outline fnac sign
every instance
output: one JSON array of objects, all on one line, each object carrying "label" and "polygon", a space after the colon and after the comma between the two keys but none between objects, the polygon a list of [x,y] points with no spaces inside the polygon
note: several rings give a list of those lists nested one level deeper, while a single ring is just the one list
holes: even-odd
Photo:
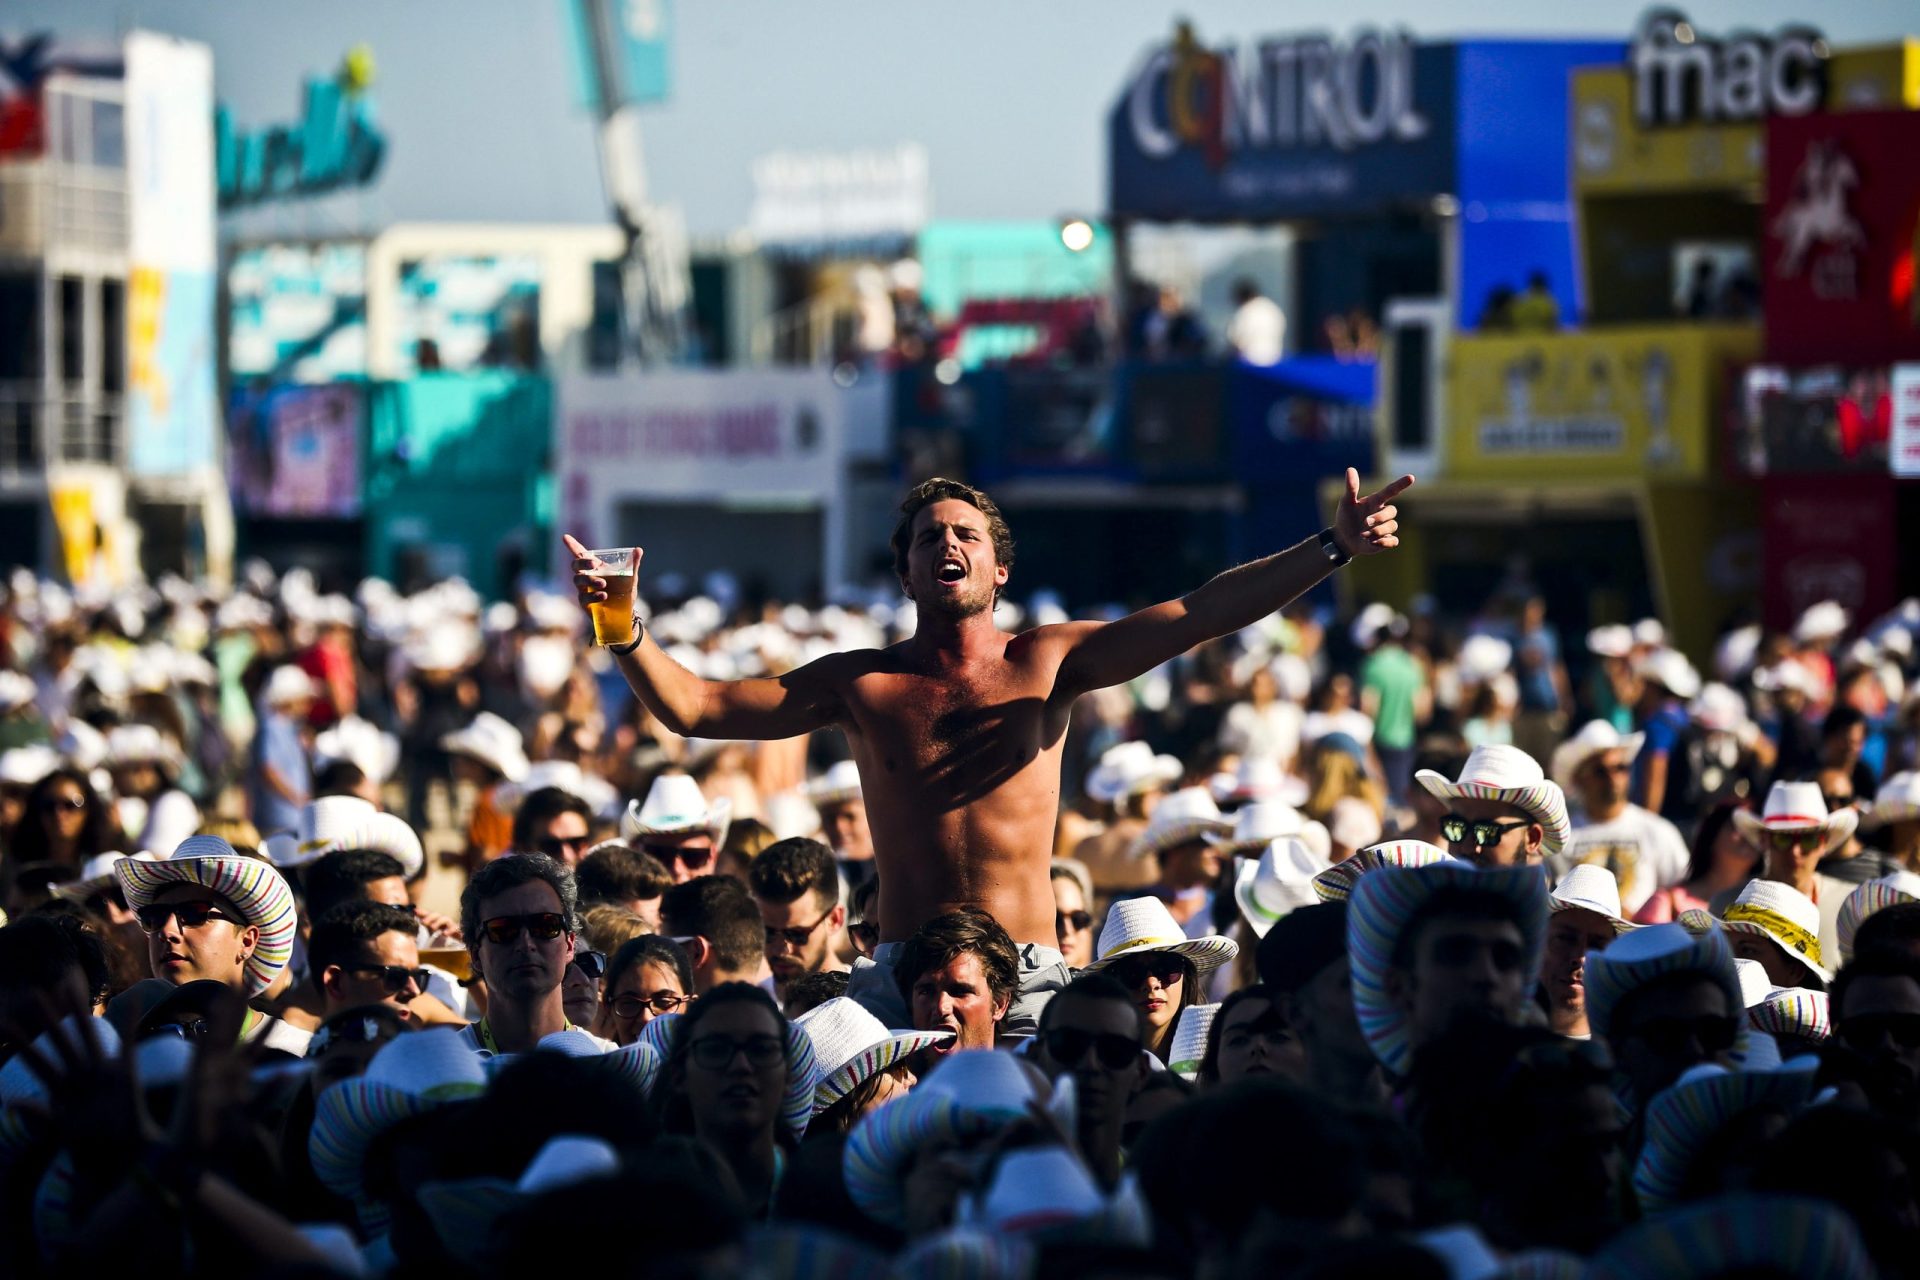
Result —
[{"label": "fnac sign", "polygon": [[1701,123],[1750,123],[1772,116],[1801,116],[1819,109],[1826,100],[1827,43],[1817,30],[1803,26],[1787,27],[1771,38],[1750,32],[1715,41],[1699,34],[1683,13],[1674,9],[1656,9],[1646,15],[1629,50],[1628,62],[1633,81],[1634,116],[1640,128]]},{"label": "fnac sign", "polygon": [[1413,141],[1425,137],[1431,126],[1415,105],[1413,42],[1404,34],[1362,30],[1343,45],[1323,36],[1275,38],[1239,49],[1209,50],[1200,44],[1188,23],[1181,22],[1170,45],[1150,56],[1127,94],[1126,119],[1136,148],[1148,158],[1167,159],[1186,147],[1198,151],[1216,171],[1239,149],[1324,147],[1346,152],[1387,140]]},{"label": "fnac sign", "polygon": [[1920,239],[1920,113],[1905,111],[1832,114],[1772,121],[1767,134],[1767,200],[1763,230],[1767,358],[1788,364],[1838,362],[1856,365],[1920,360],[1920,295],[1915,278]]}]

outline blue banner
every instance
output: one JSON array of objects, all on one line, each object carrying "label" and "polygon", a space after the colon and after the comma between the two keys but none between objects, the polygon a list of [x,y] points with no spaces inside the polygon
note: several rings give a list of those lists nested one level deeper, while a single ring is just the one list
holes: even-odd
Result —
[{"label": "blue banner", "polygon": [[[666,102],[671,92],[670,53],[673,22],[672,0],[562,0],[569,36],[569,55],[577,106],[598,113],[610,98],[610,105]],[[600,58],[595,49],[594,23],[605,23],[601,30],[613,83],[603,90]]]}]

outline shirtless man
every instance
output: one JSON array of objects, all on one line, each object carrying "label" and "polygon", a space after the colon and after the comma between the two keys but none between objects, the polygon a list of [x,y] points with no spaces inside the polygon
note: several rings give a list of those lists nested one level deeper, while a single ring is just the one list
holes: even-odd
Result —
[{"label": "shirtless man", "polygon": [[[1253,624],[1314,586],[1353,555],[1384,551],[1398,545],[1395,498],[1414,482],[1409,475],[1364,498],[1351,468],[1332,527],[1290,549],[1222,573],[1191,593],[1110,623],[1068,622],[1013,635],[997,629],[992,611],[1015,559],[1012,536],[990,497],[956,480],[930,479],[909,493],[892,538],[896,572],[916,607],[917,633],[892,647],[829,655],[776,678],[714,682],[689,673],[642,631],[632,648],[611,650],[638,699],[673,733],[711,739],[784,739],[833,725],[845,733],[858,766],[883,890],[876,966],[856,971],[851,991],[890,1027],[909,1025],[889,967],[894,951],[921,923],[961,906],[980,907],[995,917],[1022,948],[1022,988],[1003,1030],[1029,1035],[1046,996],[1069,978],[1057,949],[1049,859],[1059,803],[1061,754],[1070,708],[1088,690],[1123,683],[1202,643]],[[582,544],[568,536],[581,603],[604,601],[604,582]]]}]

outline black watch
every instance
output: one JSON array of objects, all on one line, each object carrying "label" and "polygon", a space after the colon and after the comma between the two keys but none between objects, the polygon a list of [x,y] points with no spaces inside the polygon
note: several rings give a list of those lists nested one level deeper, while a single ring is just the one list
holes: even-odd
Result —
[{"label": "black watch", "polygon": [[1334,568],[1342,567],[1352,560],[1352,555],[1342,550],[1335,537],[1333,528],[1329,526],[1321,530],[1318,535],[1318,543],[1330,566]]}]

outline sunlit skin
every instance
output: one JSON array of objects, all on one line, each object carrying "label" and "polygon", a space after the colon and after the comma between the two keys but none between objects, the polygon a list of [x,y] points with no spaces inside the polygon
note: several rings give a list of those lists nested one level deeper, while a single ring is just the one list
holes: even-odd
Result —
[{"label": "sunlit skin", "polygon": [[873,858],[873,840],[863,799],[856,797],[851,799],[822,806],[820,812],[824,837],[838,857],[851,861],[863,861]]},{"label": "sunlit skin", "polygon": [[1057,945],[1070,969],[1084,968],[1093,958],[1094,936],[1091,919],[1086,927],[1076,929],[1068,918],[1074,912],[1086,910],[1087,904],[1078,882],[1067,876],[1056,876],[1052,882],[1055,899]]},{"label": "sunlit skin", "polygon": [[1540,862],[1545,834],[1544,827],[1524,810],[1501,801],[1481,798],[1456,797],[1447,802],[1447,812],[1457,814],[1469,821],[1487,820],[1505,823],[1526,818],[1530,825],[1505,831],[1493,846],[1483,848],[1472,844],[1473,833],[1470,827],[1463,841],[1450,844],[1449,851],[1456,857],[1484,867],[1506,866]]},{"label": "sunlit skin", "polygon": [[1758,839],[1765,857],[1764,878],[1788,884],[1810,898],[1814,896],[1817,868],[1826,848],[1826,832],[1822,827],[1772,828]]},{"label": "sunlit skin", "polygon": [[1587,1035],[1584,976],[1588,956],[1604,950],[1618,936],[1611,920],[1600,914],[1580,907],[1553,912],[1548,925],[1541,978],[1548,997],[1550,1022],[1554,1030],[1566,1035]]},{"label": "sunlit skin", "polygon": [[1147,1032],[1146,1047],[1164,1062],[1171,1045],[1171,1035],[1173,1024],[1184,1002],[1186,984],[1189,980],[1184,973],[1175,973],[1166,981],[1148,971],[1130,990],[1135,1006],[1145,1019]]},{"label": "sunlit skin", "polygon": [[[623,1046],[632,1043],[646,1024],[662,1014],[646,1002],[658,996],[684,998],[687,994],[672,968],[655,961],[644,961],[630,965],[621,973],[614,990],[604,993],[594,1032]],[[643,1002],[637,1015],[624,1018],[617,1010],[618,1001],[624,996],[636,996]],[[668,1012],[684,1011],[684,1004]]]},{"label": "sunlit skin", "polygon": [[[1207,640],[1252,625],[1326,577],[1332,569],[1315,539],[1220,575],[1190,594],[1111,623],[1070,622],[1009,634],[995,626],[992,604],[1011,573],[995,554],[985,514],[967,502],[948,498],[921,507],[908,525],[903,589],[916,605],[916,633],[890,648],[831,654],[777,678],[726,682],[699,679],[668,657],[650,636],[616,661],[639,699],[671,732],[722,739],[784,739],[832,726],[843,730],[859,770],[879,875],[888,886],[879,923],[881,941],[902,941],[928,919],[965,905],[994,915],[1016,942],[1054,947],[1053,897],[1047,886],[1060,787],[1060,763],[1070,709],[1082,693],[1128,681]],[[1414,482],[1408,475],[1363,499],[1357,471],[1347,471],[1348,491],[1335,514],[1335,539],[1346,552],[1369,554],[1398,546],[1396,497]],[[581,603],[604,601],[605,583],[583,545],[569,537]]]},{"label": "sunlit skin", "polygon": [[[398,994],[389,991],[380,975],[335,965],[328,967],[319,977],[324,999],[324,1016],[331,1017],[350,1008],[378,1004],[388,1007],[407,1025],[413,1025],[409,1003],[422,992],[411,979]],[[418,969],[421,964],[415,935],[389,930],[362,944],[360,960],[369,965]]]},{"label": "sunlit skin", "polygon": [[[808,891],[789,904],[756,899],[766,933],[765,952],[768,965],[777,983],[782,985],[803,974],[846,969],[833,948],[845,920],[845,908],[837,904],[824,904],[818,892]],[[809,930],[805,945],[796,948],[784,933],[789,930]]]},{"label": "sunlit skin", "polygon": [[955,1038],[926,1051],[936,1059],[963,1050],[992,1049],[997,1044],[998,1026],[1009,1008],[1011,993],[996,996],[991,990],[979,956],[966,951],[941,968],[927,970],[915,979],[908,995],[916,1030],[930,1031],[945,1030],[955,1032]]},{"label": "sunlit skin", "polygon": [[[475,962],[487,982],[489,1024],[501,1053],[531,1050],[542,1036],[563,1030],[566,1022],[561,988],[563,973],[574,951],[574,934],[564,930],[553,940],[538,940],[524,927],[509,944],[495,943],[483,933],[476,941]],[[547,882],[534,880],[480,901],[479,919],[563,912],[559,896]]]},{"label": "sunlit skin", "polygon": [[183,927],[176,916],[170,916],[147,938],[149,959],[154,975],[177,985],[200,980],[214,980],[244,993],[246,985],[246,964],[259,942],[260,928],[245,923],[237,908],[198,885],[174,884],[158,892],[151,901],[156,905],[211,902],[218,906],[226,919],[209,919],[197,927]]}]

